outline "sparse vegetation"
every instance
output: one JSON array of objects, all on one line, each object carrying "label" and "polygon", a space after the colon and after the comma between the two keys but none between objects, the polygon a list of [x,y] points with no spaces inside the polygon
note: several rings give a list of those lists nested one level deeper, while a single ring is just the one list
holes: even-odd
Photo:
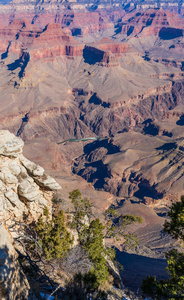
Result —
[{"label": "sparse vegetation", "polygon": [[[131,245],[135,242],[133,235],[126,232],[126,227],[135,222],[141,222],[141,218],[137,216],[126,215],[121,217],[116,213],[115,209],[110,209],[105,212],[103,222],[93,216],[91,204],[87,198],[83,198],[79,190],[75,190],[70,192],[69,196],[73,205],[73,211],[65,215],[62,210],[56,215],[50,216],[46,206],[43,211],[43,216],[39,217],[36,227],[36,241],[42,251],[43,264],[51,264],[53,267],[57,262],[57,275],[52,275],[52,281],[48,275],[48,285],[58,292],[53,293],[60,296],[63,299],[83,300],[91,299],[102,300],[107,298],[107,291],[113,282],[113,277],[110,273],[109,266],[107,260],[115,260],[115,250],[111,248],[106,247],[105,240],[109,238],[118,239],[123,238],[123,242],[127,243]],[[35,268],[35,264],[30,263],[31,257],[26,258],[27,266],[25,262],[20,265],[24,266],[26,274],[33,276],[30,272],[33,267],[35,276],[37,276],[37,272]],[[73,241],[67,227],[77,230],[79,243],[75,248],[71,248]],[[63,277],[63,287],[66,283],[64,290],[57,291],[57,287],[54,283],[54,276],[58,277],[59,271]],[[30,249],[34,257],[34,251],[32,251],[33,241]],[[38,253],[38,261],[40,261],[40,253]]]},{"label": "sparse vegetation", "polygon": [[[165,254],[167,261],[167,270],[170,276],[169,280],[161,280],[157,281],[156,277],[149,276],[143,280],[142,287],[142,293],[155,299],[184,299],[184,252],[180,252],[176,249],[173,249]],[[177,202],[172,205],[168,215],[170,217],[170,221],[165,221],[164,227],[164,231],[169,234],[174,238],[179,240],[184,245],[184,196],[182,196],[180,202]]]},{"label": "sparse vegetation", "polygon": [[42,246],[43,251],[47,259],[58,258],[62,258],[64,254],[66,254],[70,248],[73,242],[73,241],[70,234],[67,230],[65,225],[65,221],[64,214],[63,210],[60,211],[57,216],[53,216],[52,219],[49,219],[49,215],[48,210],[47,208],[44,209],[44,213],[45,219],[41,216],[39,217],[37,225],[37,231],[40,238],[40,242]]},{"label": "sparse vegetation", "polygon": [[[114,209],[110,209],[105,212],[104,216],[105,220],[103,225],[98,218],[92,220],[93,217],[91,204],[87,198],[82,198],[81,192],[78,190],[74,190],[69,194],[69,198],[70,198],[74,207],[73,220],[69,223],[71,227],[76,229],[78,233],[79,237],[79,241],[82,246],[88,251],[89,257],[93,263],[92,269],[85,275],[83,279],[85,284],[92,284],[94,289],[98,289],[101,284],[107,280],[109,275],[108,268],[106,262],[107,257],[113,260],[115,257],[115,252],[113,249],[105,247],[104,243],[106,238],[110,238],[117,239],[123,238],[126,243],[132,246],[138,242],[133,235],[126,232],[126,227],[131,224],[135,222],[140,222],[141,224],[142,220],[139,216],[125,215],[120,218]],[[89,283],[88,282],[87,278],[90,278]]]},{"label": "sparse vegetation", "polygon": [[114,208],[110,208],[105,211],[104,215],[105,219],[105,238],[113,238],[115,241],[124,239],[124,245],[128,245],[130,248],[135,247],[138,243],[138,241],[134,234],[130,233],[127,232],[127,226],[128,226],[136,222],[140,224],[141,222],[142,224],[142,218],[136,215],[130,215],[128,214],[120,216],[119,215]]}]

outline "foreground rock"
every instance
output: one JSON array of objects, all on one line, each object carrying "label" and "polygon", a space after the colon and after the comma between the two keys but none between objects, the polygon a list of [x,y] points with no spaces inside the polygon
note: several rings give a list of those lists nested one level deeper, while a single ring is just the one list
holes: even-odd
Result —
[{"label": "foreground rock", "polygon": [[18,255],[13,245],[13,239],[10,233],[4,224],[0,224],[0,300],[15,299],[20,299],[35,300],[37,299],[31,289],[27,279],[19,264],[18,259]]},{"label": "foreground rock", "polygon": [[[46,175],[44,169],[28,160],[22,155],[22,151],[24,143],[21,139],[16,137],[8,131],[0,131],[0,214],[0,297],[2,300],[9,299],[21,299],[34,300],[36,299],[24,274],[19,264],[17,251],[15,250],[13,237],[16,237],[21,234],[19,223],[24,222],[28,223],[37,220],[38,216],[43,213],[43,209],[46,205],[51,213],[52,206],[52,198],[53,190],[61,189],[60,185],[51,177]],[[41,187],[37,183],[37,182],[41,183]],[[8,229],[11,228],[11,234]]]},{"label": "foreground rock", "polygon": [[1,220],[4,221],[11,217],[10,222],[14,220],[21,220],[25,216],[30,220],[36,220],[42,212],[44,207],[47,206],[51,211],[51,202],[53,190],[61,189],[60,185],[51,177],[45,174],[44,169],[28,160],[22,155],[22,151],[24,143],[21,139],[16,137],[8,131],[0,131],[0,185],[1,189],[0,196],[0,204]]}]

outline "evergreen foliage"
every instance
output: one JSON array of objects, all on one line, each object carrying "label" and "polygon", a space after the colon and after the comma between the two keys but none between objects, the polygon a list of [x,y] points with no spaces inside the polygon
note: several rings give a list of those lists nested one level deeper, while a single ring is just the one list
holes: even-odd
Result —
[{"label": "evergreen foliage", "polygon": [[184,196],[182,196],[180,202],[175,202],[177,203],[172,204],[170,211],[168,213],[169,218],[170,216],[170,220],[165,222],[164,227],[164,231],[171,235],[173,238],[178,239],[184,242]]},{"label": "evergreen foliage", "polygon": [[[87,198],[82,198],[81,192],[77,189],[69,193],[69,198],[70,198],[74,208],[73,216],[73,220],[70,224],[71,227],[76,229],[79,235],[79,242],[88,252],[90,260],[93,262],[93,267],[87,274],[83,275],[83,283],[88,284],[93,284],[93,288],[96,289],[104,282],[107,281],[109,273],[108,272],[108,268],[106,262],[107,257],[112,260],[115,258],[115,249],[104,247],[104,238],[111,238],[118,239],[122,238],[129,244],[136,244],[137,242],[133,235],[126,232],[126,227],[131,224],[135,222],[141,223],[142,219],[139,216],[125,215],[120,218],[117,214],[115,210],[111,208],[104,213],[105,221],[103,225],[99,219],[93,219],[91,204]],[[89,283],[87,279],[88,279],[89,277]]]},{"label": "evergreen foliage", "polygon": [[89,257],[92,261],[93,263],[93,267],[89,272],[88,276],[90,277],[88,278],[97,278],[94,282],[94,288],[98,288],[98,287],[101,283],[106,281],[108,278],[108,268],[106,264],[105,254],[105,250],[103,244],[103,240],[104,236],[102,232],[104,228],[103,224],[98,220],[100,219],[96,219],[92,221],[91,221],[89,225],[89,227],[84,227],[80,235],[80,241],[81,243],[88,252],[89,253]]},{"label": "evergreen foliage", "polygon": [[68,194],[74,207],[74,216],[73,220],[70,225],[71,225],[71,227],[76,229],[78,233],[79,235],[84,226],[85,225],[85,218],[87,218],[86,221],[89,223],[91,219],[92,215],[91,205],[88,199],[86,198],[82,198],[81,192],[77,189],[78,190],[74,190]]},{"label": "evergreen foliage", "polygon": [[[167,271],[170,276],[169,280],[162,281],[164,280],[157,281],[155,277],[148,276],[147,278],[143,280],[141,288],[143,293],[144,294],[151,297],[155,299],[184,299],[184,252],[179,252],[175,249],[173,249],[165,254],[167,261]],[[183,244],[184,240],[184,196],[181,197],[181,202],[177,202],[172,205],[168,215],[170,217],[170,221],[165,221],[164,227],[164,231],[171,235],[173,237],[180,240]]]},{"label": "evergreen foliage", "polygon": [[105,211],[104,215],[105,219],[105,227],[106,231],[105,236],[107,238],[112,238],[115,240],[119,240],[124,239],[124,245],[128,245],[131,248],[135,247],[138,243],[137,239],[132,233],[128,233],[127,230],[127,226],[128,226],[136,222],[140,224],[141,222],[142,224],[142,218],[136,215],[130,215],[128,214],[120,216],[119,215],[114,208],[109,208],[109,209]]},{"label": "evergreen foliage", "polygon": [[60,211],[57,216],[53,216],[51,220],[49,220],[49,216],[48,209],[46,208],[44,209],[44,213],[45,219],[41,216],[39,217],[37,225],[37,230],[44,253],[45,254],[47,259],[58,258],[62,258],[64,254],[66,254],[70,248],[73,242],[71,238],[70,234],[67,230],[65,224],[65,220],[63,210]]},{"label": "evergreen foliage", "polygon": [[88,299],[95,300],[106,300],[107,298],[107,294],[103,291],[97,291],[94,286],[95,286],[96,278],[93,274],[89,273],[83,275],[79,273],[80,274],[76,274],[73,278],[68,284],[65,289],[63,296],[65,300],[90,300]]}]

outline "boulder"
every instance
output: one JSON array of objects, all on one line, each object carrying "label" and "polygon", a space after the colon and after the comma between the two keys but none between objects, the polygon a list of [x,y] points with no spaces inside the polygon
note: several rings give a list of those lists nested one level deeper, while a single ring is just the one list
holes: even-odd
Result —
[{"label": "boulder", "polygon": [[13,243],[13,239],[10,233],[4,224],[0,224],[0,300],[13,299],[20,299],[35,300],[37,299],[31,289],[27,279],[22,270],[19,264],[18,259],[18,255],[14,247]]},{"label": "boulder", "polygon": [[10,157],[14,157],[14,158],[18,156],[22,153],[22,150],[24,143],[21,139],[17,137],[13,134],[6,130],[1,130],[0,133],[0,155],[2,155]]},{"label": "boulder", "polygon": [[43,168],[30,161],[23,156],[22,153],[24,142],[19,138],[15,137],[15,135],[6,130],[0,130],[0,191],[1,189],[0,198],[0,220],[4,221],[8,219],[12,222],[11,220],[22,221],[25,216],[31,221],[36,220],[43,213],[43,209],[46,205],[51,213],[52,203],[53,191],[56,190],[61,189],[60,185],[50,176],[45,175]]}]

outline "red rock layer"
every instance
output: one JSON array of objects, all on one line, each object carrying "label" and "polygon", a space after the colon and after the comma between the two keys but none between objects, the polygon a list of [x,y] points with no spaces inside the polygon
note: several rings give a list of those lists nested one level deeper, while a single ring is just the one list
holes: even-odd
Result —
[{"label": "red rock layer", "polygon": [[[30,60],[37,60],[45,58],[52,58],[58,56],[69,56],[67,57],[83,56],[84,45],[75,40],[71,33],[70,29],[66,28],[61,28],[61,25],[59,23],[47,24],[44,29],[40,29],[26,20],[13,20],[9,26],[0,29],[0,51],[4,53],[4,57],[8,57],[8,53],[18,53],[21,58],[24,52],[29,53]],[[97,48],[103,52],[103,59],[97,61],[101,61],[106,66],[109,64],[114,65],[114,66],[119,64],[118,59],[122,53],[129,52],[133,49],[126,43],[116,43],[109,39],[105,38],[100,41],[92,44],[92,48]],[[94,52],[95,50],[91,51]]]},{"label": "red rock layer", "polygon": [[128,43],[116,43],[111,40],[107,38],[103,38],[103,39],[95,43],[94,44],[100,49],[104,51],[112,51],[110,52],[118,54],[123,53],[130,52],[134,50]]},{"label": "red rock layer", "polygon": [[148,9],[148,10],[141,12],[137,12],[133,14],[130,15],[132,16],[128,19],[127,20],[127,16],[123,17],[121,25],[120,23],[118,24],[119,28],[119,31],[121,27],[121,32],[124,34],[130,35],[131,34],[136,35],[141,33],[143,35],[153,35],[158,36],[161,29],[164,28],[171,28],[184,29],[184,21],[183,19],[178,17],[172,12],[167,11],[167,12],[162,9]]},{"label": "red rock layer", "polygon": [[26,49],[26,51],[30,53],[30,57],[37,60],[38,59],[52,57],[60,55],[77,56],[81,56],[83,51],[84,45],[80,44],[76,42],[67,29],[62,29],[60,24],[48,24],[42,31],[26,21],[18,20],[14,20],[8,27],[0,29],[0,50],[4,51],[8,49],[8,52],[17,53],[22,53],[22,50]]}]

